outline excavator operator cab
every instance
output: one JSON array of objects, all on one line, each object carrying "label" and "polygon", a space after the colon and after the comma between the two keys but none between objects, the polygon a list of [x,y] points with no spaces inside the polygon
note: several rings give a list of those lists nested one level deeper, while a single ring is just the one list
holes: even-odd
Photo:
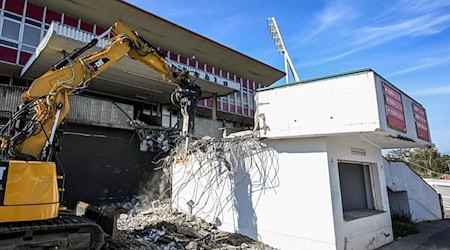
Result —
[{"label": "excavator operator cab", "polygon": [[2,195],[3,191],[4,191],[6,175],[6,164],[5,166],[4,162],[0,161],[0,203],[1,205]]}]

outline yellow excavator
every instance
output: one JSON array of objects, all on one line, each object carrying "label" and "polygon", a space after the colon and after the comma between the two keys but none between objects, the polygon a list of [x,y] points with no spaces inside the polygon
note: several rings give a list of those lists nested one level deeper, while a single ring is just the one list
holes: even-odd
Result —
[{"label": "yellow excavator", "polygon": [[98,38],[77,49],[52,66],[50,70],[35,80],[21,98],[21,105],[1,131],[0,166],[0,249],[32,248],[57,249],[99,249],[103,241],[102,231],[98,225],[84,218],[68,213],[60,200],[60,194],[63,190],[63,173],[54,161],[54,155],[57,150],[55,143],[55,131],[69,112],[69,95],[77,93],[86,88],[91,80],[113,65],[126,55],[143,63],[152,69],[162,74],[165,79],[177,86],[171,97],[181,109],[184,121],[182,135],[187,135],[193,128],[197,101],[202,92],[187,71],[178,69],[155,47],[134,31],[121,22],[116,22],[108,31],[115,35],[107,46],[100,51],[84,57],[80,56],[98,43]]}]

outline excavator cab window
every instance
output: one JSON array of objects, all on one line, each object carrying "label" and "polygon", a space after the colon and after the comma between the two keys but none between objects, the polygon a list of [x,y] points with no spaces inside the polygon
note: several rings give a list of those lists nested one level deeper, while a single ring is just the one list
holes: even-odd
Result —
[{"label": "excavator cab window", "polygon": [[3,164],[5,163],[0,161],[0,196],[1,194],[4,189],[4,185],[5,183],[4,179],[6,179],[6,164]]}]

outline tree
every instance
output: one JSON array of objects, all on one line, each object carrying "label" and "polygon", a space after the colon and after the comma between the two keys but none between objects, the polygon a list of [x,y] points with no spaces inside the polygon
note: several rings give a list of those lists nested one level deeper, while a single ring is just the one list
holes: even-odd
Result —
[{"label": "tree", "polygon": [[439,177],[445,174],[450,173],[449,169],[450,159],[450,155],[442,155],[436,147],[434,146],[429,148],[407,149],[399,149],[391,150],[386,156],[387,159],[391,161],[401,161],[405,162],[417,173],[422,176],[433,177]]}]

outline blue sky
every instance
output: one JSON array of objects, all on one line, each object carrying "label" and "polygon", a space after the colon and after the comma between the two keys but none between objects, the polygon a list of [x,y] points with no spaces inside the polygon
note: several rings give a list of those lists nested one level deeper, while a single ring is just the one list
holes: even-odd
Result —
[{"label": "blue sky", "polygon": [[211,1],[201,0],[194,1],[164,0],[128,0],[128,2],[261,61],[280,69],[284,69],[283,57],[277,53],[267,30],[266,21],[268,17],[275,16],[290,55],[301,79],[307,79],[341,72],[370,67],[426,107],[433,141],[441,152],[450,154],[450,0],[417,0],[413,1],[399,0],[395,1],[361,0],[346,1],[338,0],[320,1],[246,0]]}]

